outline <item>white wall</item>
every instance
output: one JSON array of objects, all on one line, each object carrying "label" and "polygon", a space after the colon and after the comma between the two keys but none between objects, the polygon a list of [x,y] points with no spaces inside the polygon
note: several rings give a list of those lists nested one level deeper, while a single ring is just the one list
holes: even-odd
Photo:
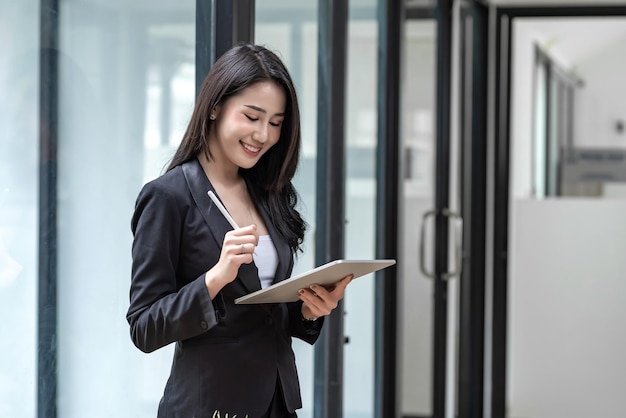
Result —
[{"label": "white wall", "polygon": [[626,385],[626,335],[624,328],[626,309],[623,299],[626,294],[626,221],[623,216],[626,211],[626,200],[565,199],[545,200],[515,199],[514,206],[516,215],[512,226],[510,292],[508,392],[510,417],[536,417],[565,418],[614,417],[623,416],[623,396]]},{"label": "white wall", "polygon": [[[626,74],[626,33],[624,35],[599,49],[582,61],[576,63],[576,70],[585,82],[584,87],[578,90],[577,105],[577,115],[575,122],[574,141],[577,146],[592,147],[622,148],[626,147],[626,130],[620,133],[615,130],[615,123],[619,120],[626,124],[626,83],[624,83],[624,74]],[[626,27],[626,20],[624,20],[623,26]]]}]

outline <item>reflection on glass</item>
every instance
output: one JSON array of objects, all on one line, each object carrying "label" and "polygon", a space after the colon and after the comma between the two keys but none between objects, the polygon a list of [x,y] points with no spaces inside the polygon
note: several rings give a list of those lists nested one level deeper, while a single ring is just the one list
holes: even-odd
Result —
[{"label": "reflection on glass", "polygon": [[39,17],[38,2],[33,0],[18,1],[0,0],[0,91],[2,95],[0,102],[0,314],[3,319],[0,324],[0,417],[34,417],[36,413],[36,378],[37,286],[38,260],[37,256],[38,188],[38,124],[39,48],[38,29]]},{"label": "reflection on glass", "polygon": [[158,176],[181,138],[192,108],[195,91],[195,1],[163,0],[155,2],[113,2],[94,0],[87,2],[61,2],[60,21],[59,96],[58,256],[58,412],[62,417],[154,417],[170,367],[172,346],[147,355],[135,348],[130,340],[125,316],[128,305],[131,241],[130,222],[137,194],[144,183]]},{"label": "reflection on glass", "polygon": [[562,186],[563,176],[563,157],[569,153],[568,163],[571,159],[574,148],[572,144],[571,130],[570,110],[573,106],[574,91],[576,88],[575,75],[569,73],[544,52],[537,48],[536,56],[534,82],[534,168],[535,197],[539,198],[559,196],[563,194]]},{"label": "reflection on glass", "polygon": [[535,83],[534,127],[535,133],[533,162],[534,160],[534,193],[536,197],[540,198],[544,197],[546,193],[545,186],[546,171],[545,166],[545,156],[547,140],[546,135],[546,125],[547,121],[546,114],[547,105],[546,100],[546,68],[542,62],[538,62],[535,68],[535,73],[536,85]]},{"label": "reflection on glass", "polygon": [[154,179],[156,173],[160,173],[175,151],[181,139],[192,112],[195,98],[195,73],[193,35],[194,27],[188,22],[153,25],[147,28],[149,43],[145,96],[145,120],[143,136],[145,153],[144,182]]},{"label": "reflection on glass", "polygon": [[[399,322],[398,327],[399,343],[398,375],[400,391],[400,411],[403,416],[430,416],[432,412],[432,281],[422,275],[418,262],[420,229],[424,220],[421,216],[434,207],[435,130],[436,40],[436,23],[432,20],[410,20],[406,22],[402,92],[402,122],[403,182],[402,186],[403,200],[400,217],[400,256],[402,260],[399,280]],[[432,258],[432,225],[432,219],[424,226],[427,233],[425,255],[430,267]]]},{"label": "reflection on glass", "polygon": [[[375,16],[376,2],[359,2],[359,6],[351,5],[348,32],[346,107],[345,111],[346,127],[345,139],[346,145],[346,174],[345,203],[346,216],[345,257],[351,259],[369,259],[375,256],[376,166],[377,122],[377,44],[378,26]],[[365,393],[374,394],[374,285],[373,274],[351,283],[345,295],[344,307],[345,311],[344,331],[350,342],[344,346],[344,417],[349,418],[363,418],[373,416],[373,396],[363,397]]]}]

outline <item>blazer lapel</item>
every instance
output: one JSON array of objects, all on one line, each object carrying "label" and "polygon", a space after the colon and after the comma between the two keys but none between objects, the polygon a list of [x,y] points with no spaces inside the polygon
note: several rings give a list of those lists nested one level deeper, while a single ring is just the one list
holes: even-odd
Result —
[{"label": "blazer lapel", "polygon": [[[197,159],[194,159],[183,164],[182,167],[189,189],[195,203],[208,226],[214,238],[219,249],[223,246],[224,235],[233,228],[208,196],[208,191],[210,190],[217,194]],[[249,264],[242,264],[239,269],[238,277],[249,293],[261,289],[258,275],[258,271],[253,262]]]}]

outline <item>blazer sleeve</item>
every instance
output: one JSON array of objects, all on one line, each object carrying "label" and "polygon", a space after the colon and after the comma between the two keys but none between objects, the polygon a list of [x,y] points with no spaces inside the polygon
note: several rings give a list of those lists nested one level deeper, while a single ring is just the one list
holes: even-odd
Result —
[{"label": "blazer sleeve", "polygon": [[314,344],[318,338],[324,322],[324,317],[319,318],[315,321],[306,321],[303,319],[301,310],[303,302],[301,301],[296,301],[288,304],[290,323],[290,332],[293,337],[296,337],[310,344]]},{"label": "blazer sleeve", "polygon": [[149,182],[139,194],[131,224],[134,237],[132,249],[132,275],[130,291],[130,304],[127,314],[127,320],[130,326],[131,339],[141,351],[150,352],[176,341],[187,339],[205,332],[216,324],[218,320],[215,307],[206,288],[203,275],[181,286],[178,281],[176,273],[178,264],[183,215],[175,197],[161,185]]}]

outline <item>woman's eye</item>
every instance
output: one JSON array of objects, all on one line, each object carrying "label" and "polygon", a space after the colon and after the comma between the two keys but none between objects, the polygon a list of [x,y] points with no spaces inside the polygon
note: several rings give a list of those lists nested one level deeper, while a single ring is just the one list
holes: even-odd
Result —
[{"label": "woman's eye", "polygon": [[244,115],[251,121],[257,121],[258,119],[258,118],[248,115]]},{"label": "woman's eye", "polygon": [[276,127],[280,127],[282,123],[283,122],[270,122],[270,125]]}]

